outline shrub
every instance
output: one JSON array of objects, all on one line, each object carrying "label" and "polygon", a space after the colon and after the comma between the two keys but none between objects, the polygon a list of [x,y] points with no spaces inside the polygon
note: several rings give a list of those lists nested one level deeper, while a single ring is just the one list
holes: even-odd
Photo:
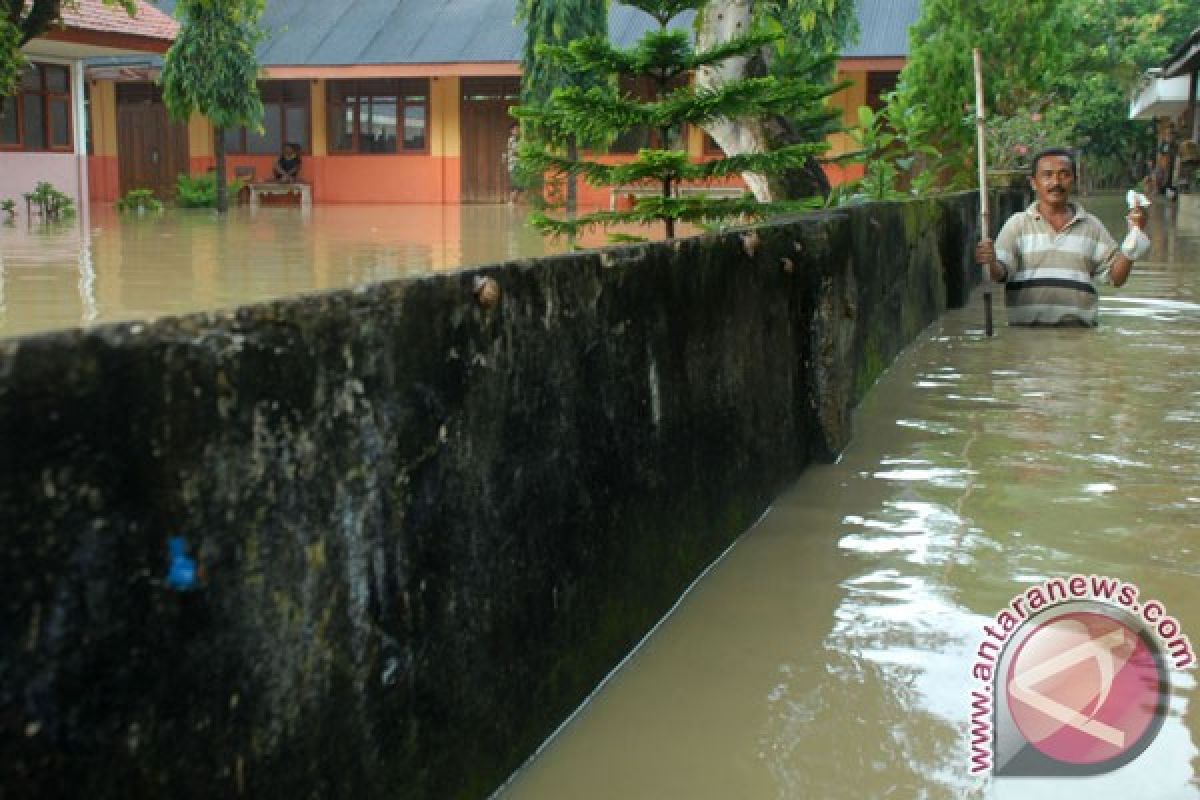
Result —
[{"label": "shrub", "polygon": [[[177,176],[177,185],[176,204],[181,207],[188,208],[216,208],[216,176],[215,172],[208,172],[195,178],[182,173]],[[228,191],[230,195],[236,194],[245,184],[239,180],[235,180],[228,183]]]},{"label": "shrub", "polygon": [[73,216],[75,212],[73,199],[49,183],[44,181],[38,183],[32,192],[24,193],[24,197],[29,204],[36,209],[44,221]]},{"label": "shrub", "polygon": [[152,190],[143,188],[129,190],[125,196],[118,200],[116,206],[119,211],[161,211],[163,207],[162,203],[155,197]]}]

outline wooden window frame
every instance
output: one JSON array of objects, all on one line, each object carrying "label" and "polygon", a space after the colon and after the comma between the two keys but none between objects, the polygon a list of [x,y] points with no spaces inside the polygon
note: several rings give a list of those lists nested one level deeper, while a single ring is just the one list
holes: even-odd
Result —
[{"label": "wooden window frame", "polygon": [[[278,153],[271,154],[263,153],[251,153],[248,148],[248,131],[245,126],[237,130],[238,146],[233,150],[226,144],[226,154],[242,156],[255,156],[278,155],[288,143],[298,141],[289,132],[287,126],[287,110],[299,108],[305,112],[305,146],[300,149],[301,155],[312,155],[312,95],[309,80],[275,80],[273,81],[260,81],[258,85],[264,108],[268,105],[279,105],[281,115],[281,145]],[[284,84],[304,85],[304,97],[299,100],[283,100]],[[277,99],[265,96],[276,91],[280,94]]]},{"label": "wooden window frame", "polygon": [[[329,80],[326,88],[327,152],[329,156],[420,156],[429,154],[431,145],[431,81],[427,78],[400,78],[380,79],[365,79]],[[338,96],[342,97],[371,98],[377,96],[394,96],[396,100],[396,150],[389,152],[370,152],[361,150],[361,123],[360,119],[361,99],[350,105]],[[420,107],[424,110],[425,131],[423,147],[419,149],[404,147],[404,129],[406,112],[409,107]],[[350,149],[335,149],[337,133],[331,123],[335,120],[340,124],[347,108],[353,108],[353,129]],[[419,95],[423,98],[421,102],[409,102],[406,97]]]},{"label": "wooden window frame", "polygon": [[[6,109],[10,107],[15,110],[17,142],[0,143],[0,151],[13,152],[73,153],[75,144],[74,139],[74,110],[71,90],[72,84],[71,66],[51,62],[31,61],[30,65],[38,68],[41,86],[37,89],[19,88],[17,92],[5,99]],[[24,109],[26,96],[41,97],[42,117],[43,123],[42,130],[44,146],[38,147],[29,147],[25,140]],[[52,143],[50,134],[51,116],[51,103],[56,100],[64,100],[67,112],[67,144],[57,146]],[[51,91],[48,87],[47,68],[63,70],[66,74],[66,91]]]}]

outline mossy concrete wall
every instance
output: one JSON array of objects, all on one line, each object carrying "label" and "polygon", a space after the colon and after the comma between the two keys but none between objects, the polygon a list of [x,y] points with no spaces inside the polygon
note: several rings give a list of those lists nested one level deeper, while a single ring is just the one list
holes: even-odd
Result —
[{"label": "mossy concrete wall", "polygon": [[[754,231],[522,262],[203,315],[0,342],[0,795],[5,798],[441,798],[486,796],[552,730],[722,550],[814,459],[829,459],[847,442],[849,410],[903,346],[947,306],[961,304],[974,281],[975,199],[965,195],[816,215]],[[181,537],[198,568],[193,589],[168,584],[168,537]],[[475,288],[486,277],[501,289],[498,305],[482,306]]]}]

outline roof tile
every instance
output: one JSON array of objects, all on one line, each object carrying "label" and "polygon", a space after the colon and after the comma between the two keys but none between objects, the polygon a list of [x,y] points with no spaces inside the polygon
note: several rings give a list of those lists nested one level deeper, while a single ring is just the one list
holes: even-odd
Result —
[{"label": "roof tile", "polygon": [[62,16],[65,28],[92,32],[115,33],[169,41],[176,37],[179,27],[177,21],[148,3],[137,0],[137,14],[133,18],[120,7],[106,5],[100,0],[79,0],[75,7],[64,6]]}]

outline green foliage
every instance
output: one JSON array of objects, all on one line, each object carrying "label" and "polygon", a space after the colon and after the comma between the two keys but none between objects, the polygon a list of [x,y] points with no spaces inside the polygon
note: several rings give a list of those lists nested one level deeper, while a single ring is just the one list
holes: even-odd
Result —
[{"label": "green foliage", "polygon": [[214,125],[215,131],[217,174],[217,209],[222,213],[226,209],[224,128],[259,127],[264,113],[257,84],[259,68],[255,50],[265,35],[259,25],[265,0],[181,0],[174,9],[181,22],[180,32],[164,59],[162,78],[164,100],[171,117],[185,122],[193,112],[200,112]]},{"label": "green foliage", "polygon": [[41,217],[43,221],[50,221],[70,217],[75,214],[74,202],[72,198],[49,183],[44,181],[37,183],[33,192],[24,193],[23,197]]},{"label": "green foliage", "polygon": [[264,114],[256,82],[259,69],[255,51],[265,35],[259,26],[264,0],[184,0],[175,7],[181,23],[180,33],[164,58],[162,77],[164,103],[175,120],[186,121],[195,110],[207,117],[215,127],[224,128],[259,125]]},{"label": "green foliage", "polygon": [[[607,31],[607,0],[518,0],[517,19],[525,24],[526,35],[522,55],[521,102],[527,105],[546,103],[554,89],[569,86],[588,87],[597,83],[596,77],[583,73],[571,72],[560,63],[544,55],[544,47],[564,46],[572,41],[605,35]],[[537,136],[543,132],[534,130],[525,132]]]},{"label": "green foliage", "polygon": [[1079,32],[1064,44],[1067,50],[1063,74],[1048,76],[1048,94],[1054,98],[1055,106],[1070,125],[1070,144],[1085,148],[1089,164],[1107,162],[1116,157],[1130,164],[1137,150],[1148,151],[1153,144],[1153,127],[1150,123],[1127,120],[1130,93],[1144,70],[1160,65],[1200,22],[1194,0],[1081,0],[1071,8]]},{"label": "green foliage", "polygon": [[972,113],[975,101],[971,50],[978,46],[984,55],[985,102],[990,120],[1018,119],[1040,109],[1047,132],[1061,137],[1055,144],[1083,148],[1090,156],[1121,157],[1131,162],[1135,150],[1147,146],[1148,125],[1127,120],[1129,93],[1143,69],[1158,65],[1197,23],[1193,0],[1023,0],[923,0],[920,20],[910,31],[911,52],[893,103],[900,108],[922,107],[933,119],[930,141],[953,155],[961,177],[974,169],[974,125],[960,124],[965,114]]},{"label": "green foliage", "polygon": [[[521,102],[526,105],[544,105],[555,89],[573,86],[583,89],[596,85],[602,79],[595,75],[571,71],[545,55],[546,47],[562,46],[576,40],[605,36],[607,32],[607,0],[518,0],[517,19],[525,23],[526,35],[522,55]],[[531,122],[520,132],[523,138],[549,146],[565,148],[570,157],[575,158],[580,143],[575,136],[546,128]],[[533,173],[518,161],[514,170],[516,183],[522,188],[530,189],[542,185],[542,175]],[[568,178],[566,187],[565,202],[569,213],[574,213],[577,190],[575,178]],[[608,143],[600,141],[583,141],[584,146],[601,147]],[[536,193],[537,202],[542,202],[540,191]],[[558,187],[551,187],[552,192],[557,192]]]},{"label": "green foliage", "polygon": [[969,169],[974,130],[960,124],[964,114],[971,111],[975,102],[972,52],[977,46],[983,54],[986,93],[984,102],[990,114],[1008,115],[1044,96],[1044,76],[1061,73],[1064,60],[1064,44],[1073,29],[1069,15],[1062,10],[1063,0],[1025,0],[1017,4],[1006,0],[924,0],[919,21],[910,29],[910,54],[892,104],[900,108],[921,107],[930,118],[934,144],[962,154],[961,166]]},{"label": "green foliage", "polygon": [[[125,195],[117,201],[116,206],[119,211],[135,211],[139,212],[148,211],[158,212],[163,210],[163,204],[154,195],[152,189],[130,189]],[[215,184],[214,186],[214,200],[215,198]]]},{"label": "green foliage", "polygon": [[[986,121],[988,166],[994,169],[1023,169],[1031,166],[1032,157],[1042,150],[1070,141],[1067,125],[1053,113],[1036,107],[1019,109],[1007,116],[990,116]],[[964,124],[974,130],[977,123],[973,114],[964,119]]]},{"label": "green foliage", "polygon": [[25,65],[25,59],[20,49],[21,32],[6,16],[0,16],[0,105],[4,102],[5,97],[14,93],[17,89],[22,71]]},{"label": "green foliage", "polygon": [[[755,22],[764,30],[779,34],[767,57],[769,72],[784,81],[798,75],[824,83],[831,83],[836,65],[836,59],[846,47],[856,42],[860,33],[855,5],[852,0],[759,0],[754,7]],[[810,75],[808,66],[815,61],[821,61],[820,72]]]},{"label": "green foliage", "polygon": [[841,160],[864,165],[864,176],[857,181],[840,187],[830,200],[837,205],[861,202],[901,199],[925,194],[932,190],[940,163],[938,150],[923,142],[928,138],[929,119],[918,107],[899,111],[893,108],[877,112],[866,106],[858,108],[859,125],[848,132],[858,149]]},{"label": "green foliage", "polygon": [[[778,39],[778,34],[753,32],[707,51],[695,51],[687,32],[668,30],[669,21],[681,11],[703,7],[705,0],[638,0],[632,4],[654,17],[658,24],[629,49],[615,49],[605,36],[581,39],[564,46],[541,45],[538,55],[568,74],[591,75],[597,82],[589,88],[573,84],[554,89],[545,103],[523,105],[513,112],[536,129],[550,132],[551,142],[574,136],[581,142],[610,141],[623,132],[648,127],[662,144],[671,142],[671,132],[686,123],[701,126],[715,119],[799,115],[821,103],[827,91],[807,81],[784,82],[770,76],[733,81],[713,90],[675,83],[695,69],[737,55],[753,54]],[[678,197],[677,188],[683,181],[704,181],[748,171],[767,173],[797,168],[829,147],[824,141],[800,143],[765,153],[745,154],[701,164],[691,163],[686,152],[663,147],[641,149],[631,163],[613,165],[572,157],[536,141],[523,143],[520,157],[526,169],[561,177],[578,175],[594,186],[646,185],[663,189],[659,195],[638,197],[629,211],[595,212],[576,219],[557,219],[539,212],[530,219],[546,233],[573,235],[586,227],[662,223],[667,237],[673,236],[676,222],[703,222],[760,217],[791,206],[760,204],[745,198],[716,198],[697,195]],[[645,99],[620,91],[618,78],[648,79],[654,86],[653,96]]]},{"label": "green foliage", "polygon": [[[0,3],[0,108],[5,97],[13,94],[17,89],[21,74],[27,62],[20,48],[49,30],[61,21],[63,9],[77,7],[75,0],[39,0],[30,4],[22,0],[7,0]],[[132,17],[136,12],[136,3],[132,0],[103,0],[104,4],[123,9]]]},{"label": "green foliage", "polygon": [[[176,184],[176,196],[175,201],[178,206],[184,208],[217,208],[217,174],[211,171],[195,177],[181,173],[177,175]],[[236,179],[228,186],[235,195],[246,184]]]},{"label": "green foliage", "polygon": [[11,220],[15,217],[16,209],[15,201],[11,198],[8,198],[0,202],[0,210],[7,214],[7,220]]}]

